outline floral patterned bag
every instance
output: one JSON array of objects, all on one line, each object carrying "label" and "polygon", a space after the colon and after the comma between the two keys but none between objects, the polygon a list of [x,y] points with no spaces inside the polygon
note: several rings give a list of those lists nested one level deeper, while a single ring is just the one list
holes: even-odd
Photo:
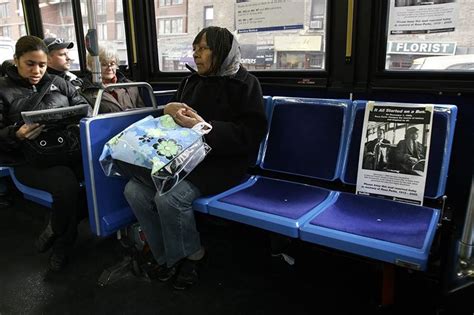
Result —
[{"label": "floral patterned bag", "polygon": [[191,128],[182,127],[176,124],[170,115],[165,115],[155,118],[150,115],[134,123],[108,141],[104,146],[103,151],[99,159],[106,176],[135,177],[143,182],[152,182],[160,194],[164,194],[169,191],[188,175],[205,157],[209,152],[211,148],[205,143],[203,135],[208,133],[213,127],[207,123],[200,123]]}]

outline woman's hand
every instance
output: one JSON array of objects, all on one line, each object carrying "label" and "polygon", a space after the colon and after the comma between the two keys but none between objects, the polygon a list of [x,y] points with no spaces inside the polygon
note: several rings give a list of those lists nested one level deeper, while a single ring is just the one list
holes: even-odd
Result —
[{"label": "woman's hand", "polygon": [[204,119],[193,110],[191,109],[185,108],[181,108],[179,109],[178,109],[175,116],[174,117],[175,122],[181,126],[189,128],[191,128],[195,125],[200,122],[204,122]]},{"label": "woman's hand", "polygon": [[193,109],[184,103],[176,102],[170,102],[172,103],[168,103],[164,108],[164,114],[167,114],[171,116],[175,119],[176,117],[177,111],[180,109],[184,109],[193,110]]},{"label": "woman's hand", "polygon": [[20,140],[24,141],[23,140],[27,139],[31,140],[36,138],[42,131],[45,125],[41,125],[37,123],[34,124],[25,124],[20,127],[16,132],[16,137]]}]

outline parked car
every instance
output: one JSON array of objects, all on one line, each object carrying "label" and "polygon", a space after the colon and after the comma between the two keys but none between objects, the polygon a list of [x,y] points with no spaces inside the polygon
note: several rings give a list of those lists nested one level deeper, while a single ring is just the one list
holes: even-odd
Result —
[{"label": "parked car", "polygon": [[438,56],[418,58],[414,60],[412,66],[409,68],[412,70],[441,70],[464,71],[470,71],[474,70],[474,54],[465,54],[467,55]]}]

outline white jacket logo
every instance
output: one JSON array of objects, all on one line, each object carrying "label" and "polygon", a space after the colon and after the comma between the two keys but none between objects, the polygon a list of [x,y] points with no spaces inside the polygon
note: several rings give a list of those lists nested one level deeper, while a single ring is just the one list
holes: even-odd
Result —
[{"label": "white jacket logo", "polygon": [[53,84],[52,84],[50,88],[50,91],[57,91],[60,89],[58,87]]}]

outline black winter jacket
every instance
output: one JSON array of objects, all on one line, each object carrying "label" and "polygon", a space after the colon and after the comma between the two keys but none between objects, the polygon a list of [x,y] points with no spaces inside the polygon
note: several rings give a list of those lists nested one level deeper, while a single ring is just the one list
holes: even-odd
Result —
[{"label": "black winter jacket", "polygon": [[267,131],[267,122],[263,104],[263,98],[261,88],[257,78],[242,67],[233,77],[215,76],[201,76],[195,73],[183,80],[172,101],[182,102],[192,107],[203,119],[211,124],[213,128],[211,132],[205,136],[206,142],[211,146],[212,150],[202,163],[188,175],[187,179],[199,188],[204,195],[219,193],[241,182],[245,175],[248,167],[255,163],[260,143]]},{"label": "black winter jacket", "polygon": [[[18,163],[23,159],[19,149],[21,143],[17,138],[15,133],[22,124],[21,112],[32,110],[31,107],[35,101],[36,97],[43,87],[51,85],[50,89],[45,95],[35,110],[55,108],[78,105],[88,104],[86,100],[78,93],[74,86],[70,84],[60,77],[56,77],[53,87],[51,84],[53,76],[46,73],[41,80],[36,86],[31,85],[28,81],[20,77],[15,66],[11,66],[6,69],[7,77],[0,78],[0,164],[7,164]],[[13,159],[19,159],[15,161],[10,161]]]}]

